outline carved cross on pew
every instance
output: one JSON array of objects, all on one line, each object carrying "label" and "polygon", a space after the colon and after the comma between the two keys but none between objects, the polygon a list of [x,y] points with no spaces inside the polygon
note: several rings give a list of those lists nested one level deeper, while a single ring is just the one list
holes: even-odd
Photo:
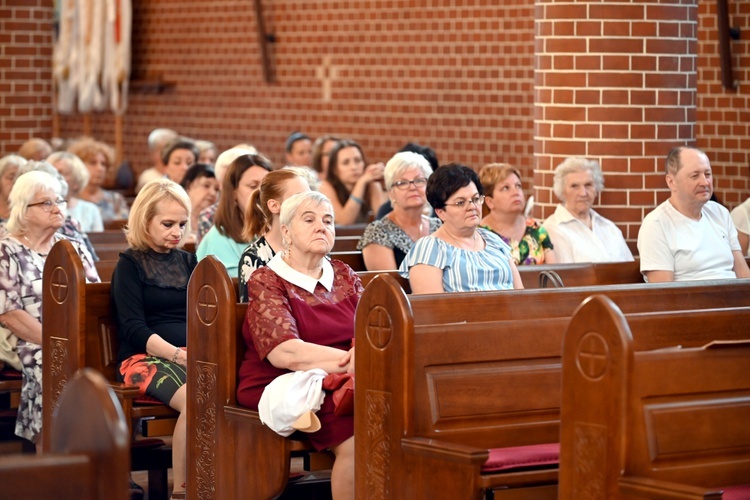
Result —
[{"label": "carved cross on pew", "polygon": [[332,93],[332,83],[339,75],[339,67],[331,65],[331,56],[324,56],[322,63],[323,64],[316,69],[316,78],[322,82],[323,90],[322,98],[324,102],[330,102]]},{"label": "carved cross on pew", "polygon": [[583,376],[591,380],[598,380],[605,372],[607,368],[609,360],[609,354],[607,346],[604,340],[598,333],[590,332],[583,337],[580,342],[577,355],[577,363],[579,370]]}]

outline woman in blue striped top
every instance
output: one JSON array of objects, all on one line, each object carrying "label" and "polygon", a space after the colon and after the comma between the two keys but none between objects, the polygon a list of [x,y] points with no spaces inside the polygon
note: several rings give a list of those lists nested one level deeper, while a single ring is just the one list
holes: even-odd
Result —
[{"label": "woman in blue striped top", "polygon": [[482,186],[476,173],[469,167],[451,163],[436,170],[428,181],[426,189],[427,200],[444,224],[431,235],[421,238],[410,250],[399,269],[401,275],[409,279],[413,294],[445,292],[499,290],[523,287],[517,268],[513,261],[510,248],[501,238],[490,231],[478,227],[482,219],[481,208],[484,201]]}]

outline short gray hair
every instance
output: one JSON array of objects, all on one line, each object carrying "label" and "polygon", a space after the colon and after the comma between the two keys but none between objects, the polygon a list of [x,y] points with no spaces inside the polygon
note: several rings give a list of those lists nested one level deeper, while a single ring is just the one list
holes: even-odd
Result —
[{"label": "short gray hair", "polygon": [[595,160],[591,160],[581,157],[569,157],[556,167],[554,174],[553,185],[553,190],[556,196],[560,201],[565,202],[564,198],[565,180],[568,174],[585,171],[591,172],[597,194],[601,193],[604,187],[604,180],[602,170],[599,162]]},{"label": "short gray hair", "polygon": [[166,143],[178,137],[179,135],[176,131],[165,128],[156,128],[148,135],[148,146],[150,151],[159,153]]},{"label": "short gray hair", "polygon": [[312,205],[316,207],[325,204],[332,206],[331,202],[327,196],[317,191],[310,191],[296,194],[284,201],[281,207],[279,218],[280,224],[288,227],[294,217],[302,206]]},{"label": "short gray hair", "polygon": [[384,170],[384,177],[386,190],[390,190],[394,182],[406,171],[412,168],[417,168],[425,178],[429,178],[432,174],[432,169],[427,159],[420,154],[408,151],[396,153],[387,163]]},{"label": "short gray hair", "polygon": [[72,179],[74,181],[76,189],[71,186],[67,186],[72,195],[76,195],[87,185],[90,178],[90,174],[88,169],[81,159],[72,153],[63,151],[59,151],[51,154],[46,160],[46,161],[54,166],[54,164],[61,161],[66,163],[70,168]]},{"label": "short gray hair", "polygon": [[46,161],[29,161],[19,168],[17,180],[23,174],[34,171],[39,171],[47,173],[57,180],[60,186],[56,191],[62,198],[67,198],[68,191],[69,187],[66,181],[56,168]]},{"label": "short gray hair", "polygon": [[10,167],[15,166],[19,168],[27,163],[27,160],[23,157],[19,155],[14,154],[10,154],[0,158],[0,176],[4,175],[6,169]]},{"label": "short gray hair", "polygon": [[[61,185],[57,178],[47,172],[36,169],[19,175],[9,195],[9,201],[11,208],[10,214],[6,226],[8,231],[12,233],[23,233],[26,229],[25,215],[29,205],[40,191],[53,190],[57,196],[61,196]],[[43,163],[41,162],[28,162],[31,163]]]}]

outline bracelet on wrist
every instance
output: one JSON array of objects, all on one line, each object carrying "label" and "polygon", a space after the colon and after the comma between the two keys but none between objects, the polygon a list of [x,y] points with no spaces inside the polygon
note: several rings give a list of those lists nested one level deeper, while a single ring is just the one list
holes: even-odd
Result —
[{"label": "bracelet on wrist", "polygon": [[176,363],[177,361],[177,359],[181,350],[182,349],[178,347],[175,352],[173,356],[171,361],[172,363]]},{"label": "bracelet on wrist", "polygon": [[352,194],[348,197],[352,200],[361,205],[362,205],[365,203],[363,199]]}]

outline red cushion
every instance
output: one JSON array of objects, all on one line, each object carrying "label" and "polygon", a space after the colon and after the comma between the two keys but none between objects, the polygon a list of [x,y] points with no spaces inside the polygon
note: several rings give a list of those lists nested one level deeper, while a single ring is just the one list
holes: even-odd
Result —
[{"label": "red cushion", "polygon": [[134,399],[134,405],[163,405],[164,403],[153,397],[146,395],[141,395]]},{"label": "red cushion", "polygon": [[559,455],[560,447],[559,443],[549,443],[551,444],[532,445],[526,446],[491,449],[489,457],[482,468],[482,473],[490,473],[536,466],[555,465],[559,464]]},{"label": "red cushion", "polygon": [[0,379],[10,380],[21,379],[22,377],[22,373],[12,368],[6,366],[3,370],[0,371]]},{"label": "red cushion", "polygon": [[750,499],[750,483],[745,485],[742,485],[718,488],[717,489],[723,490],[722,500],[746,500]]}]

